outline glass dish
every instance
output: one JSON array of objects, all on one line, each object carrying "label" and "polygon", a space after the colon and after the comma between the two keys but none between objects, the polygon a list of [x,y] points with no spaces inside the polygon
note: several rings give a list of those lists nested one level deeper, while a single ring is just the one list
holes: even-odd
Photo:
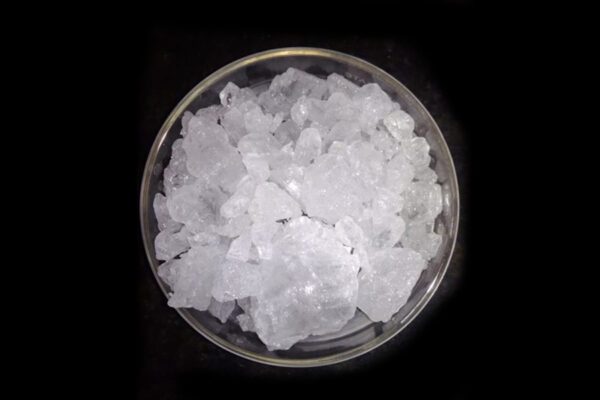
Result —
[{"label": "glass dish", "polygon": [[289,66],[323,77],[335,72],[360,85],[375,82],[408,112],[415,120],[415,133],[426,138],[431,146],[432,166],[439,178],[443,196],[443,210],[436,220],[436,232],[442,235],[442,242],[436,257],[430,261],[427,269],[420,276],[407,303],[387,323],[373,323],[360,312],[340,331],[332,334],[307,338],[286,351],[269,351],[255,333],[242,331],[233,318],[240,311],[236,309],[225,325],[206,312],[202,312],[192,309],[177,309],[178,313],[197,331],[213,343],[234,354],[258,362],[277,366],[296,367],[306,367],[326,365],[348,360],[370,351],[389,340],[405,328],[421,311],[432,297],[443,278],[453,253],[459,223],[459,197],[456,173],[448,147],[438,126],[426,109],[410,91],[393,77],[370,63],[349,55],[329,50],[313,48],[285,48],[261,52],[238,60],[220,69],[202,81],[185,96],[170,114],[162,126],[149,153],[142,180],[140,202],[141,227],[145,249],[152,270],[162,291],[167,295],[170,287],[157,276],[158,262],[155,257],[154,239],[159,232],[152,205],[155,194],[161,191],[163,170],[168,165],[172,144],[180,135],[182,114],[187,110],[194,112],[198,109],[219,103],[218,94],[230,80],[240,87],[258,87],[267,85],[274,76],[283,73]]}]

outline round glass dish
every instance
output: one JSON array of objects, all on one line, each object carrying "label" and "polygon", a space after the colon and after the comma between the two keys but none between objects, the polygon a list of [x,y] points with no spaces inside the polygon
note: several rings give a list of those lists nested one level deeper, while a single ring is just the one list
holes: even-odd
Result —
[{"label": "round glass dish", "polygon": [[444,276],[454,249],[459,219],[459,197],[456,173],[449,150],[440,130],[431,116],[415,96],[404,86],[390,75],[370,63],[349,55],[329,50],[313,48],[283,48],[258,53],[238,60],[220,69],[202,81],[183,98],[164,122],[150,151],[145,168],[141,187],[140,212],[143,241],[150,266],[162,291],[167,295],[170,287],[157,276],[158,262],[155,257],[154,240],[159,231],[152,206],[154,195],[162,190],[162,174],[170,159],[171,145],[180,135],[182,114],[187,110],[194,112],[198,109],[219,103],[219,93],[230,80],[240,87],[257,87],[266,85],[273,77],[292,67],[323,77],[335,72],[360,85],[375,82],[408,112],[415,120],[415,133],[426,138],[431,146],[432,166],[439,178],[443,196],[443,210],[436,220],[435,231],[442,235],[442,243],[436,257],[430,261],[428,267],[420,276],[407,303],[387,323],[373,323],[360,312],[339,332],[321,336],[309,337],[285,351],[269,351],[254,333],[242,331],[233,318],[240,310],[236,310],[224,325],[207,312],[202,312],[192,309],[176,309],[182,318],[207,339],[224,349],[244,358],[271,365],[293,367],[307,367],[327,365],[351,359],[374,349],[400,332],[418,315],[432,297]]}]

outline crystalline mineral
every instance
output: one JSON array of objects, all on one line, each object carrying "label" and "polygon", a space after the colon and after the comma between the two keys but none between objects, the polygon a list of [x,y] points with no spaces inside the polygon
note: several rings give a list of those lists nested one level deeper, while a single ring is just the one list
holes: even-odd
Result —
[{"label": "crystalline mineral", "polygon": [[372,321],[388,321],[394,313],[404,305],[408,299],[412,288],[418,279],[422,271],[426,266],[425,260],[416,252],[410,249],[395,248],[377,250],[370,256],[371,266],[371,271],[360,274],[359,283],[358,306]]},{"label": "crystalline mineral", "polygon": [[[335,73],[323,80],[292,67],[272,80],[268,88],[255,91],[229,82],[219,93],[220,104],[185,113],[181,119],[181,137],[173,142],[170,162],[163,174],[164,193],[155,194],[153,205],[159,232],[155,238],[156,259],[163,261],[156,272],[172,289],[168,304],[173,307],[189,307],[208,312],[225,324],[238,324],[242,330],[255,332],[269,350],[285,350],[309,336],[330,334],[342,329],[360,308],[372,321],[388,321],[406,302],[428,260],[434,259],[444,239],[434,228],[443,207],[442,188],[432,167],[428,140],[415,135],[415,121],[374,82],[360,86]],[[244,312],[235,311],[236,303]]]},{"label": "crystalline mineral", "polygon": [[248,213],[254,222],[274,221],[283,220],[298,216],[302,214],[299,204],[288,194],[272,182],[266,182],[257,186],[254,197],[250,203]]},{"label": "crystalline mineral", "polygon": [[414,178],[414,168],[403,153],[398,153],[388,162],[386,170],[385,183],[386,188],[387,188],[398,194],[402,193],[408,186]]},{"label": "crystalline mineral", "polygon": [[171,286],[173,293],[169,299],[168,304],[172,307],[191,307],[203,311],[208,308],[211,300],[211,291],[215,277],[218,271],[218,266],[223,263],[226,249],[221,246],[197,246],[190,249],[179,261],[170,264],[170,270],[163,273],[170,276]]},{"label": "crystalline mineral", "polygon": [[173,220],[168,212],[167,201],[166,197],[160,193],[156,193],[153,203],[153,207],[159,228],[161,231],[167,229],[175,230],[181,227],[181,223],[179,223]]},{"label": "crystalline mineral", "polygon": [[269,176],[269,164],[266,158],[256,154],[251,153],[245,155],[242,160],[246,168],[249,175],[257,182],[261,182],[267,180]]},{"label": "crystalline mineral", "polygon": [[251,243],[250,229],[247,229],[231,242],[229,249],[226,256],[227,259],[240,261],[244,262],[248,260],[251,246],[252,242]]},{"label": "crystalline mineral", "polygon": [[186,155],[188,171],[205,185],[216,184],[231,193],[245,172],[240,154],[231,146],[226,132],[221,126],[205,119],[193,117],[189,124],[189,132],[184,139],[183,145]]},{"label": "crystalline mineral", "polygon": [[193,183],[196,178],[189,173],[186,163],[186,156],[182,146],[183,142],[183,139],[177,139],[172,146],[172,154],[170,163],[164,172],[163,185],[164,183],[165,194],[170,195],[175,189]]},{"label": "crystalline mineral", "polygon": [[219,301],[229,301],[255,295],[259,293],[261,284],[260,268],[256,265],[234,260],[226,260],[221,264],[220,269],[216,274],[211,293],[213,297]]},{"label": "crystalline mineral", "polygon": [[407,227],[403,237],[401,241],[403,246],[413,249],[421,254],[424,259],[429,260],[435,256],[441,243],[442,239],[441,235],[433,232],[433,223],[410,223]]},{"label": "crystalline mineral", "polygon": [[224,217],[230,219],[238,217],[245,213],[247,210],[251,200],[253,198],[256,187],[256,181],[249,176],[245,176],[238,184],[236,190],[233,194],[220,208],[220,214]]},{"label": "crystalline mineral", "polygon": [[405,193],[405,202],[403,212],[410,221],[415,222],[433,221],[441,212],[443,206],[442,201],[442,196],[441,187],[439,184],[423,182],[413,182],[407,189]]},{"label": "crystalline mineral", "polygon": [[328,148],[332,142],[337,141],[344,142],[348,144],[361,140],[361,130],[359,124],[356,122],[342,120],[335,123],[328,132],[324,139],[325,148]]},{"label": "crystalline mineral", "polygon": [[170,230],[163,230],[155,237],[155,244],[156,258],[159,260],[169,260],[185,251],[189,249],[190,246],[185,235],[185,232],[178,231],[177,233]]},{"label": "crystalline mineral", "polygon": [[213,298],[210,303],[207,311],[221,321],[221,323],[225,323],[231,314],[235,307],[235,302],[233,301],[219,302]]},{"label": "crystalline mineral", "polygon": [[415,124],[413,118],[407,113],[401,110],[396,110],[383,119],[383,122],[387,129],[394,138],[401,142],[405,142],[411,139]]},{"label": "crystalline mineral", "polygon": [[349,96],[353,96],[358,92],[359,88],[358,86],[340,75],[335,73],[332,74],[327,77],[327,83],[330,93],[334,93],[339,92],[344,93]]},{"label": "crystalline mineral", "polygon": [[320,134],[318,130],[314,128],[307,128],[302,131],[296,143],[295,152],[295,161],[300,165],[306,165],[315,160],[320,155],[322,142]]},{"label": "crystalline mineral", "polygon": [[312,334],[323,334],[339,330],[355,313],[358,288],[358,274],[359,264],[356,256],[350,254],[346,248],[338,241],[334,229],[304,216],[292,220],[285,225],[283,233],[274,244],[274,258],[263,263],[262,274],[263,278],[261,292],[256,298],[256,307],[252,306],[251,313],[257,333],[263,342],[271,349],[287,349],[296,342]]},{"label": "crystalline mineral", "polygon": [[251,240],[257,250],[260,259],[271,259],[273,249],[272,242],[273,238],[282,225],[274,221],[261,221],[253,224],[251,230]]},{"label": "crystalline mineral", "polygon": [[407,159],[415,166],[421,166],[428,165],[430,160],[429,151],[430,147],[425,138],[420,137],[416,137],[402,144],[402,148]]},{"label": "crystalline mineral", "polygon": [[333,225],[340,219],[346,216],[354,217],[359,215],[362,205],[362,199],[365,193],[361,185],[353,175],[350,167],[345,158],[330,154],[324,154],[306,169],[304,176],[304,181],[301,190],[301,198],[308,215],[320,218]]}]

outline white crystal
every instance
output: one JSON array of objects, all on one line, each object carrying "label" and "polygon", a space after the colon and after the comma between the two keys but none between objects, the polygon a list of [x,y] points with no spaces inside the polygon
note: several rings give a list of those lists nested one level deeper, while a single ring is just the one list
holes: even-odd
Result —
[{"label": "white crystal", "polygon": [[231,314],[235,307],[235,301],[219,302],[213,298],[210,303],[208,310],[210,314],[214,316],[223,323],[225,323]]},{"label": "white crystal", "polygon": [[436,172],[432,169],[428,167],[422,167],[415,170],[415,180],[424,182],[433,183],[437,182],[438,178]]},{"label": "white crystal", "polygon": [[183,145],[183,139],[178,139],[173,142],[170,164],[165,169],[163,177],[163,183],[166,195],[170,194],[175,190],[185,185],[194,183],[193,182],[197,179],[189,173],[186,163],[186,155],[182,145]]},{"label": "white crystal", "polygon": [[215,280],[212,286],[212,296],[219,301],[229,301],[255,295],[260,291],[261,281],[260,269],[257,265],[233,260],[227,260],[220,265],[220,268],[216,274]]},{"label": "white crystal", "polygon": [[251,309],[251,314],[257,334],[269,349],[287,349],[300,340],[312,334],[317,335],[339,330],[355,314],[358,289],[357,273],[359,266],[357,257],[350,254],[337,238],[333,229],[306,217],[299,217],[286,224],[283,233],[274,244],[274,258],[263,263],[261,291]]},{"label": "white crystal", "polygon": [[331,154],[324,154],[306,169],[301,194],[302,202],[305,206],[308,215],[320,218],[331,224],[335,224],[340,219],[346,216],[357,217],[362,207],[362,198],[366,196],[364,190],[352,174],[350,166],[344,157]]},{"label": "white crystal", "polygon": [[344,245],[355,248],[358,256],[361,268],[366,270],[370,270],[370,264],[366,248],[368,244],[367,239],[361,227],[350,217],[344,217],[335,224],[335,231],[338,238]]},{"label": "white crystal", "polygon": [[327,84],[330,92],[333,93],[340,92],[344,93],[349,96],[353,96],[358,92],[359,88],[358,86],[340,75],[336,73],[333,73],[328,76],[327,80]]},{"label": "white crystal", "polygon": [[255,134],[259,135],[264,134],[269,134],[271,126],[273,122],[273,117],[269,114],[264,114],[261,109],[258,107],[247,112],[244,116],[244,121],[246,129],[249,134]]},{"label": "white crystal", "polygon": [[429,260],[436,255],[442,241],[442,236],[432,231],[432,223],[412,223],[407,226],[407,228],[401,240],[403,247],[408,247],[420,253],[424,259]]},{"label": "white crystal", "polygon": [[250,229],[246,229],[245,231],[241,233],[239,237],[235,238],[231,243],[229,249],[227,253],[226,258],[232,260],[242,261],[244,262],[248,260],[249,256],[250,249],[252,242],[251,243]]},{"label": "white crystal", "polygon": [[375,251],[370,258],[372,268],[369,272],[361,273],[359,279],[358,307],[373,321],[388,321],[407,301],[413,288],[426,264],[425,260],[414,250],[400,248],[391,248]]},{"label": "white crystal", "polygon": [[240,216],[246,212],[252,198],[253,198],[256,186],[256,182],[249,176],[245,176],[238,184],[236,190],[233,194],[220,208],[220,214],[226,218],[234,218]]},{"label": "white crystal", "polygon": [[388,95],[376,84],[373,83],[362,86],[355,95],[355,99],[359,102],[360,112],[359,121],[363,130],[367,132],[373,130],[379,121],[380,121],[392,111],[392,103]]},{"label": "white crystal", "polygon": [[290,165],[272,171],[270,179],[290,194],[295,200],[299,201],[301,196],[301,189],[304,178],[304,168],[296,164],[288,164]]},{"label": "white crystal", "polygon": [[167,203],[167,199],[162,193],[157,193],[154,198],[153,204],[153,208],[157,221],[158,226],[160,231],[167,229],[176,230],[181,227],[181,223],[174,221],[171,217],[168,211]]},{"label": "white crystal", "polygon": [[175,232],[168,230],[163,230],[155,237],[155,244],[156,260],[169,260],[175,257],[185,251],[190,247],[184,232],[179,231]]},{"label": "white crystal", "polygon": [[224,224],[215,227],[215,232],[219,235],[224,236],[229,238],[233,238],[239,236],[245,229],[250,227],[251,223],[251,219],[247,213],[238,216],[227,220]]},{"label": "white crystal", "polygon": [[270,173],[268,160],[263,156],[256,154],[253,153],[243,156],[242,160],[246,168],[248,173],[256,182],[260,182],[265,181],[268,179]]},{"label": "white crystal", "polygon": [[218,267],[222,262],[226,249],[220,246],[199,246],[191,248],[178,262],[169,263],[169,270],[162,273],[170,277],[171,285],[173,292],[169,299],[168,304],[172,307],[191,307],[201,311],[206,310],[209,306],[211,299],[211,291]]},{"label": "white crystal", "polygon": [[190,122],[190,131],[183,140],[183,148],[186,153],[188,170],[205,185],[216,184],[231,193],[245,172],[240,154],[229,143],[228,135],[221,126],[206,119],[194,117]]},{"label": "white crystal", "polygon": [[402,149],[407,159],[415,166],[424,166],[429,164],[430,160],[429,152],[430,148],[425,138],[421,137],[416,137],[402,144]]},{"label": "white crystal", "polygon": [[291,196],[281,189],[275,184],[271,182],[265,182],[257,186],[254,196],[248,208],[248,213],[254,222],[274,221],[287,219],[293,217],[300,216],[302,212],[299,205]]},{"label": "white crystal", "polygon": [[307,128],[302,131],[296,143],[295,152],[295,161],[300,165],[306,165],[315,160],[320,155],[322,142],[320,134],[318,130],[314,128]]},{"label": "white crystal", "polygon": [[260,222],[254,223],[251,228],[251,239],[258,253],[258,257],[261,259],[272,259],[272,239],[281,227],[281,224],[271,221]]},{"label": "white crystal", "polygon": [[392,136],[402,143],[411,139],[412,135],[415,125],[413,118],[409,114],[402,110],[396,110],[391,113],[386,117],[384,118],[383,122],[385,126]]},{"label": "white crystal", "polygon": [[335,141],[345,142],[345,143],[349,144],[353,142],[361,140],[361,130],[359,125],[357,122],[342,120],[337,122],[336,122],[328,132],[324,139],[325,148],[328,148],[331,143]]},{"label": "white crystal", "polygon": [[403,153],[398,153],[388,162],[386,170],[385,181],[385,187],[397,194],[402,193],[408,186],[414,178],[414,168]]},{"label": "white crystal", "polygon": [[439,184],[423,182],[413,182],[407,189],[404,195],[405,202],[404,206],[403,213],[411,222],[420,222],[433,221],[441,212],[443,207],[441,186]]}]

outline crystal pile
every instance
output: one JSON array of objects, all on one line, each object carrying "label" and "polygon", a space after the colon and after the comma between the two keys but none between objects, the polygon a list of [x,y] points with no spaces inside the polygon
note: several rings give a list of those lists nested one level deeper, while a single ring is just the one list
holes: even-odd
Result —
[{"label": "crystal pile", "polygon": [[287,349],[305,337],[338,331],[360,310],[373,321],[387,321],[404,305],[427,262],[435,256],[443,238],[434,231],[434,221],[442,209],[442,192],[435,173],[430,167],[429,145],[424,138],[415,136],[413,119],[376,84],[358,86],[335,73],[324,79],[291,68],[274,78],[269,87],[261,92],[228,83],[220,93],[220,104],[183,114],[181,136],[173,143],[170,163],[163,172],[164,193],[156,194],[153,206],[160,231],[155,240],[156,259],[163,261],[157,273],[172,289],[168,304],[173,307],[189,307],[209,312],[221,321],[235,320],[244,331],[254,331],[270,350]]}]

